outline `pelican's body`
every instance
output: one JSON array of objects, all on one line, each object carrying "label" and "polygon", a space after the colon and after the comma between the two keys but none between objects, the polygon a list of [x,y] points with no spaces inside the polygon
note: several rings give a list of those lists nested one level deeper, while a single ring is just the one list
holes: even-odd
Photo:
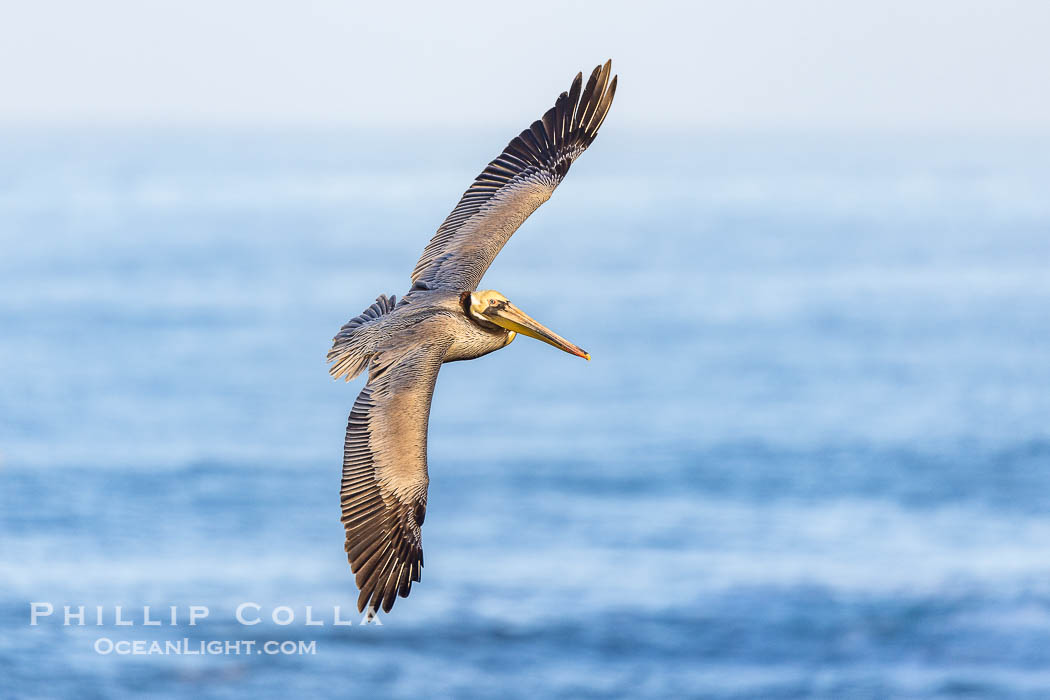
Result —
[{"label": "pelican's body", "polygon": [[[374,354],[385,347],[391,352],[416,346],[421,342],[447,345],[442,362],[474,359],[506,346],[513,337],[513,333],[499,326],[486,327],[470,318],[464,310],[461,293],[444,290],[414,290],[403,298],[399,305],[394,297],[381,296],[373,306],[384,312],[373,321],[350,329],[344,328],[336,338],[333,347],[348,350],[353,346],[354,354],[346,353],[347,358]],[[337,362],[331,371],[335,373],[341,369]]]},{"label": "pelican's body", "polygon": [[584,88],[581,74],[543,117],[514,139],[474,182],[430,242],[413,272],[411,289],[399,302],[382,294],[375,303],[340,329],[328,354],[332,375],[350,380],[367,370],[369,377],[350,414],[345,442],[341,500],[348,559],[360,590],[359,609],[389,611],[397,595],[407,596],[422,567],[421,527],[425,515],[428,482],[426,448],[430,404],[438,371],[443,363],[477,358],[507,346],[520,332],[588,360],[588,353],[531,319],[497,291],[477,291],[481,278],[504,244],[525,219],[549,197],[575,160],[592,142],[609,109],[617,85],[608,63],[595,69]]}]

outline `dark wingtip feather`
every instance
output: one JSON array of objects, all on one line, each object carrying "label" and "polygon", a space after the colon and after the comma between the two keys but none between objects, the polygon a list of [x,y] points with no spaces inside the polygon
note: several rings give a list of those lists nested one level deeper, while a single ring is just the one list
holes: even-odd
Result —
[{"label": "dark wingtip feather", "polygon": [[573,81],[569,90],[570,102],[575,102],[579,97],[582,86],[582,72],[578,72]]},{"label": "dark wingtip feather", "polygon": [[361,590],[359,597],[357,602],[358,612],[364,612],[366,604],[371,596],[371,590]]},{"label": "dark wingtip feather", "polygon": [[601,126],[607,116],[616,91],[618,76],[613,76],[599,106],[593,125],[589,129],[592,135],[592,140]]},{"label": "dark wingtip feather", "polygon": [[553,145],[558,149],[562,148],[565,145],[567,136],[566,122],[567,114],[571,114],[568,99],[568,92],[562,92],[557,99],[554,108],[555,113],[553,127],[551,131]]},{"label": "dark wingtip feather", "polygon": [[588,111],[594,99],[594,94],[597,84],[598,77],[600,73],[600,67],[595,67],[589,77],[580,100],[580,105],[577,111],[577,120],[576,129],[578,130],[586,124],[588,117]]},{"label": "dark wingtip feather", "polygon": [[567,122],[566,126],[568,137],[571,138],[575,131],[576,117],[579,107],[579,100],[582,87],[582,72],[578,72],[571,85],[568,95],[568,108]]}]

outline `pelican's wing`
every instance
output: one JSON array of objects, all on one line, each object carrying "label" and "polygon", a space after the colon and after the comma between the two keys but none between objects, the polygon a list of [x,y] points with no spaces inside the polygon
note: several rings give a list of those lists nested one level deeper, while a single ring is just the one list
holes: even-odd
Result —
[{"label": "pelican's wing", "polygon": [[428,417],[436,379],[448,342],[414,345],[405,351],[380,352],[371,360],[369,381],[356,400],[349,417],[345,445],[341,492],[342,519],[346,532],[345,548],[360,591],[358,610],[390,610],[397,595],[408,596],[412,581],[419,581],[423,564],[420,527],[425,515],[428,480],[426,458]]},{"label": "pelican's wing", "polygon": [[499,157],[492,161],[476,179],[425,249],[412,274],[413,285],[459,291],[476,289],[485,272],[508,239],[530,214],[549,198],[576,158],[590,145],[607,114],[616,89],[616,76],[610,81],[611,61],[595,69],[581,91],[582,74],[577,75],[569,91],[559,96],[554,107],[510,142]]}]

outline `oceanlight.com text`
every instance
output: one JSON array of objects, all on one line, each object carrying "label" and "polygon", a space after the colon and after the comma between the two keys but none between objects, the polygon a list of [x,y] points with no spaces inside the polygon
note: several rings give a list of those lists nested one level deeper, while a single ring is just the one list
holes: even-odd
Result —
[{"label": "oceanlight.com text", "polygon": [[250,655],[255,654],[278,655],[316,655],[316,641],[294,640],[277,641],[273,640],[262,641],[254,640],[192,640],[185,638],[178,640],[157,641],[137,640],[113,640],[107,637],[100,637],[93,645],[94,651],[101,655],[184,655],[188,656],[207,655]]}]

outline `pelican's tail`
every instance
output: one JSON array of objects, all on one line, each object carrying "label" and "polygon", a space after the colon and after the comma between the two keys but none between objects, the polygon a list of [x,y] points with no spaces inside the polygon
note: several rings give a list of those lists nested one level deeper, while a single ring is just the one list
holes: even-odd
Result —
[{"label": "pelican's tail", "polygon": [[327,354],[327,361],[332,364],[329,370],[332,376],[337,379],[345,375],[346,382],[352,380],[366,368],[375,350],[372,334],[367,331],[377,320],[394,309],[396,304],[396,296],[380,295],[373,304],[343,326],[333,340],[333,345]]}]

